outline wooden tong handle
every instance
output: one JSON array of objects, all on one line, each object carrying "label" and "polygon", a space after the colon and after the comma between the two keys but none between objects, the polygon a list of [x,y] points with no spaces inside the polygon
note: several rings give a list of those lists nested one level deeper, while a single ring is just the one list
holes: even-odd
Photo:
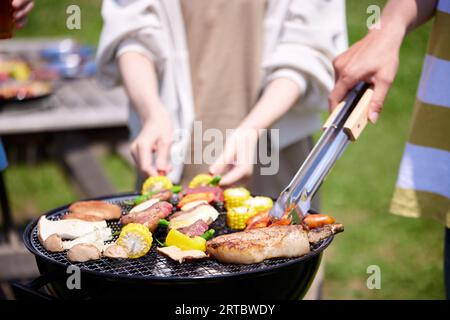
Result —
[{"label": "wooden tong handle", "polygon": [[[366,126],[368,122],[368,116],[369,106],[373,93],[373,89],[369,88],[365,92],[362,96],[352,112],[348,118],[344,125],[344,129],[351,141],[356,141]],[[346,102],[342,101],[333,111],[326,121],[322,128],[327,129],[333,122],[336,116],[341,110]]]}]

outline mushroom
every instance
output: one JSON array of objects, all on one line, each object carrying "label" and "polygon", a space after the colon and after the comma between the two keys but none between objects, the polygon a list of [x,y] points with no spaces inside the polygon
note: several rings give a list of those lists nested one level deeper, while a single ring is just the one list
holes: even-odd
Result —
[{"label": "mushroom", "polygon": [[128,256],[127,252],[124,247],[121,246],[114,243],[113,243],[106,246],[103,252],[103,256],[113,259],[124,259],[128,258]]},{"label": "mushroom", "polygon": [[82,236],[92,232],[98,229],[102,229],[107,227],[106,221],[91,222],[74,219],[53,221],[48,219],[43,215],[39,220],[37,227],[38,233],[38,237],[41,243],[44,244],[47,238],[54,234],[58,235],[62,239],[69,239],[71,240]]},{"label": "mushroom", "polygon": [[69,261],[74,262],[85,262],[93,260],[97,260],[101,258],[101,253],[100,251],[95,245],[91,244],[78,244],[74,246],[67,252],[67,257]]},{"label": "mushroom", "polygon": [[62,243],[65,250],[71,249],[74,246],[78,244],[91,244],[97,247],[101,252],[104,247],[104,242],[112,239],[112,233],[111,228],[103,228],[101,229],[97,229],[92,232],[70,241],[63,241]]},{"label": "mushroom", "polygon": [[45,249],[51,252],[60,252],[64,251],[63,242],[60,236],[56,234],[53,234],[48,237],[43,242],[41,241]]},{"label": "mushroom", "polygon": [[193,260],[204,259],[208,257],[205,253],[205,252],[198,250],[182,250],[179,248],[175,246],[169,246],[167,247],[157,248],[157,251],[162,254],[180,263],[182,263],[187,260]]}]

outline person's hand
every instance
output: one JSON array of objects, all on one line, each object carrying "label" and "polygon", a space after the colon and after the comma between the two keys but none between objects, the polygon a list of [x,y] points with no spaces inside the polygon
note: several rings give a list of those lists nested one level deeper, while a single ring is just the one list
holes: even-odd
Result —
[{"label": "person's hand", "polygon": [[229,136],[228,136],[224,150],[214,163],[210,167],[210,173],[214,175],[221,174],[222,178],[219,185],[225,186],[229,186],[242,181],[251,176],[253,172],[253,167],[258,139],[258,131],[254,129],[238,128]]},{"label": "person's hand", "polygon": [[[131,142],[131,153],[139,169],[144,175],[149,176],[157,175],[162,172],[165,173],[169,172],[171,169],[169,162],[170,154],[170,149],[173,138],[173,124],[169,114],[163,106],[158,108],[157,116],[152,117],[144,123],[139,135]],[[156,153],[156,161],[153,165],[153,153]]]},{"label": "person's hand", "polygon": [[34,6],[34,1],[32,0],[13,0],[12,4],[13,8],[13,17],[15,24],[16,28],[21,28],[25,26],[27,18],[28,13],[31,11]]},{"label": "person's hand", "polygon": [[373,123],[377,121],[385,100],[387,94],[398,70],[399,58],[399,52],[403,36],[395,33],[394,31],[376,30],[371,30],[367,36],[352,46],[345,52],[336,58],[333,63],[336,74],[336,84],[329,97],[329,101],[330,109],[333,110],[339,102],[343,100],[348,92],[360,81],[365,81],[373,85],[374,89],[374,93],[369,107],[368,120]]}]

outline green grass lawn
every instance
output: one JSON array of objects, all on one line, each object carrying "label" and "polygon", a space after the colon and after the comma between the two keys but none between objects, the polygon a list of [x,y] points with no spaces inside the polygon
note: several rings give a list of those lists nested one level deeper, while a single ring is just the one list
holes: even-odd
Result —
[{"label": "green grass lawn", "polygon": [[[433,221],[408,219],[390,215],[388,210],[406,137],[421,66],[426,47],[429,28],[429,24],[408,37],[401,51],[401,65],[397,78],[386,102],[386,108],[378,125],[368,127],[358,142],[349,147],[332,172],[323,187],[323,212],[336,216],[346,227],[345,233],[337,237],[326,255],[326,266],[325,299],[444,299],[442,264],[443,226]],[[31,167],[11,165],[6,174],[12,197],[14,213],[30,216],[74,200],[78,197],[54,163],[44,163]],[[96,44],[101,26],[99,10],[101,2],[92,0],[76,1],[38,0],[36,4],[36,9],[30,18],[28,28],[18,32],[17,36],[70,36],[91,44]],[[354,42],[365,34],[366,7],[370,4],[381,4],[385,1],[347,0],[350,41]],[[111,178],[120,191],[132,190],[133,174],[131,169],[115,155],[108,155],[102,160]],[[82,11],[82,31],[65,30],[65,7],[73,3],[78,3]],[[381,290],[369,290],[366,286],[367,275],[366,270],[371,264],[381,267]]]}]

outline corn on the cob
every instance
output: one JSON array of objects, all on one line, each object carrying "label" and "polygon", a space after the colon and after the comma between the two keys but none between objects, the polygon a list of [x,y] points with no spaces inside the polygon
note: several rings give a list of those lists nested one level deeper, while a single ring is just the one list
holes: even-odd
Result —
[{"label": "corn on the cob", "polygon": [[252,209],[248,207],[242,206],[238,207],[229,208],[227,211],[227,225],[232,229],[243,229],[246,227],[246,223],[249,218],[256,214],[256,212]]},{"label": "corn on the cob", "polygon": [[244,205],[244,202],[251,197],[250,192],[246,189],[242,187],[238,187],[240,188],[229,188],[224,191],[224,194],[225,208],[229,209],[234,207],[238,207]]},{"label": "corn on the cob", "polygon": [[149,192],[159,191],[163,190],[170,189],[174,186],[173,185],[169,178],[165,176],[152,176],[148,178],[147,178],[143,184],[141,194],[145,194]]},{"label": "corn on the cob", "polygon": [[271,198],[262,196],[255,196],[257,197],[252,197],[248,199],[244,202],[244,206],[246,206],[252,209],[256,212],[260,212],[270,210],[273,206],[273,201]]},{"label": "corn on the cob", "polygon": [[202,186],[206,186],[211,182],[213,178],[211,175],[207,174],[198,174],[191,180],[188,186],[190,187],[188,188],[194,188]]},{"label": "corn on the cob", "polygon": [[121,246],[125,249],[128,254],[128,258],[138,258],[144,256],[150,249],[152,242],[152,235],[148,228],[141,224],[135,223],[130,223],[123,227],[123,228],[116,243]]}]

